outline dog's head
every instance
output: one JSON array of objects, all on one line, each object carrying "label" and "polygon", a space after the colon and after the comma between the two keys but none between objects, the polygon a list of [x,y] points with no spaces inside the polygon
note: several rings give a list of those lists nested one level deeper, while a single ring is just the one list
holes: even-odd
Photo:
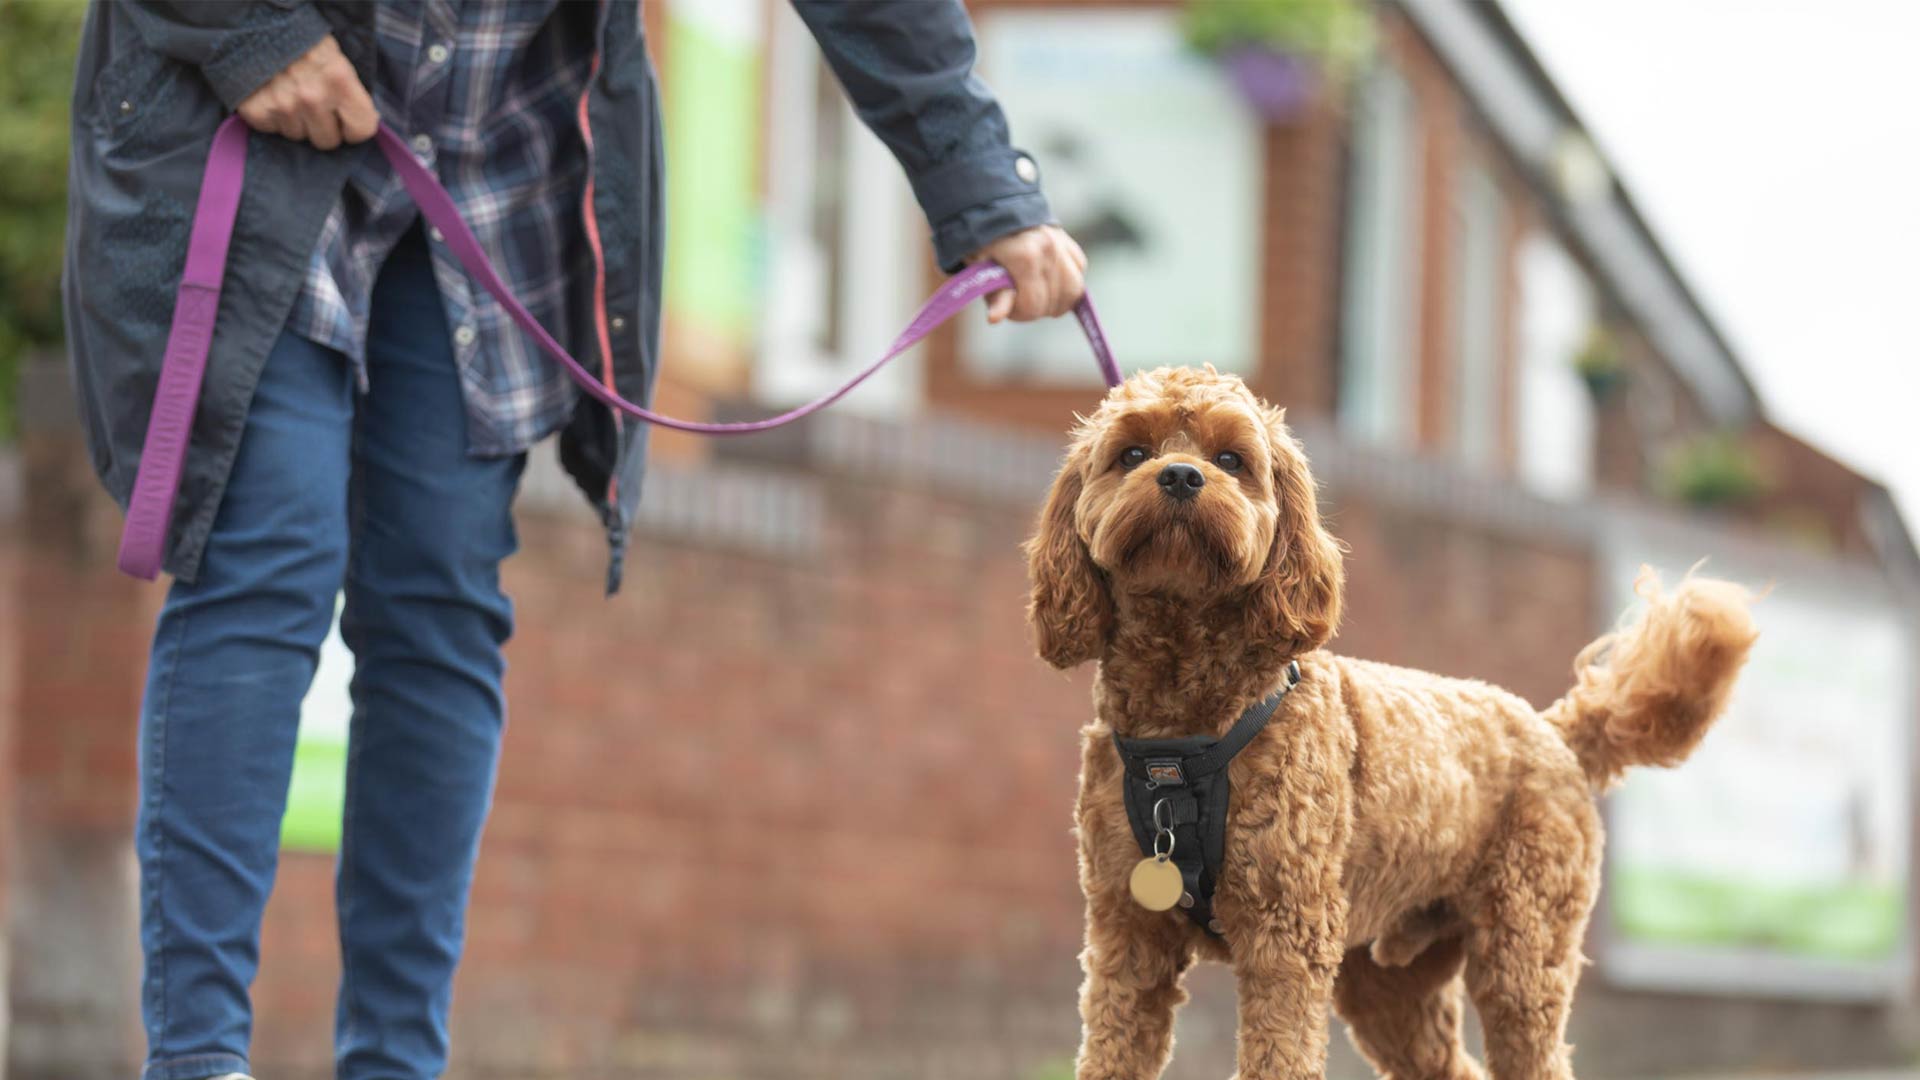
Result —
[{"label": "dog's head", "polygon": [[1114,630],[1116,592],[1167,596],[1202,609],[1231,602],[1244,612],[1249,643],[1273,646],[1289,656],[1311,651],[1331,638],[1339,616],[1344,575],[1340,546],[1322,527],[1307,459],[1283,422],[1283,411],[1261,403],[1238,378],[1208,369],[1163,369],[1137,375],[1115,390],[1077,430],[1027,549],[1031,587],[1029,615],[1041,657],[1062,669],[1100,656]]}]

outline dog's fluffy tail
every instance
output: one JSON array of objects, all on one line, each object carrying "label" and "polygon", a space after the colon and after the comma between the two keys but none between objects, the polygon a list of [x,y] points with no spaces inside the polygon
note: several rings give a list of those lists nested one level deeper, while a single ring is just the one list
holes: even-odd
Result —
[{"label": "dog's fluffy tail", "polygon": [[1605,789],[1632,765],[1676,766],[1693,750],[1722,711],[1757,634],[1749,608],[1752,596],[1746,588],[1726,581],[1689,576],[1668,594],[1650,568],[1642,567],[1635,591],[1647,601],[1646,610],[1632,623],[1589,644],[1575,660],[1576,686],[1543,713],[1574,751],[1595,789]]}]

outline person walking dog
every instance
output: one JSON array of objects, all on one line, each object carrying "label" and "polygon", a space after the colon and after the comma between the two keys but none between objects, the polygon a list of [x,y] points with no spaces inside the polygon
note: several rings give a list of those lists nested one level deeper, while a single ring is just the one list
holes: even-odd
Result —
[{"label": "person walking dog", "polygon": [[[69,343],[94,467],[123,507],[135,479],[202,172],[215,128],[234,111],[254,130],[208,365],[164,557],[173,580],[157,622],[140,719],[139,861],[146,1080],[198,1080],[247,1074],[260,919],[273,881],[299,711],[342,590],[342,635],[356,657],[346,802],[336,888],[343,969],[336,1014],[337,1075],[344,1080],[426,1080],[447,1068],[449,1006],[471,876],[491,792],[503,720],[501,649],[513,626],[498,567],[516,546],[510,509],[528,447],[557,432],[561,460],[602,518],[610,548],[608,592],[618,589],[648,433],[577,390],[461,269],[368,141],[384,118],[443,183],[509,285],[551,333],[625,398],[646,401],[658,372],[663,248],[661,123],[638,4],[429,0],[368,7],[289,0],[138,0],[90,8],[76,70],[64,293]],[[1053,222],[1032,160],[1011,145],[1003,112],[971,71],[976,46],[959,1],[795,2],[861,117],[896,155],[930,224],[937,260],[950,272],[982,257],[1003,263],[1015,285],[988,298],[990,320],[1057,317],[1081,298],[1085,255]]]}]

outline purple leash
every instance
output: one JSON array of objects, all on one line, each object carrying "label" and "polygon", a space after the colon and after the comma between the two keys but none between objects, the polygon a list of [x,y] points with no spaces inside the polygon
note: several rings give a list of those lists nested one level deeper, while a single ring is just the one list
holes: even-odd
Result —
[{"label": "purple leash", "polygon": [[[129,505],[117,564],[124,573],[149,581],[160,571],[213,332],[228,251],[244,183],[248,130],[237,114],[224,121],[214,135],[188,243],[188,250],[142,455]],[[565,351],[509,291],[436,176],[417,161],[403,139],[383,122],[374,139],[428,223],[440,230],[446,244],[467,271],[584,391],[615,410],[659,426],[704,435],[743,435],[782,427],[831,405],[978,298],[1011,285],[1010,274],[997,264],[983,262],[947,280],[923,305],[885,353],[833,392],[781,414],[757,421],[726,423],[689,421],[665,416],[630,402],[602,383]],[[1090,297],[1084,295],[1074,310],[1109,388],[1122,379]]]}]

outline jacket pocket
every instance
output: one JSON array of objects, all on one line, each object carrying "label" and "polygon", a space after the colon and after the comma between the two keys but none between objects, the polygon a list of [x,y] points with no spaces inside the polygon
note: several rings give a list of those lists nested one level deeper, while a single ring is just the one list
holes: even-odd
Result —
[{"label": "jacket pocket", "polygon": [[101,70],[94,83],[91,117],[92,126],[103,135],[122,136],[143,118],[166,106],[176,93],[185,72],[180,64],[142,45],[134,45],[111,59]]}]

